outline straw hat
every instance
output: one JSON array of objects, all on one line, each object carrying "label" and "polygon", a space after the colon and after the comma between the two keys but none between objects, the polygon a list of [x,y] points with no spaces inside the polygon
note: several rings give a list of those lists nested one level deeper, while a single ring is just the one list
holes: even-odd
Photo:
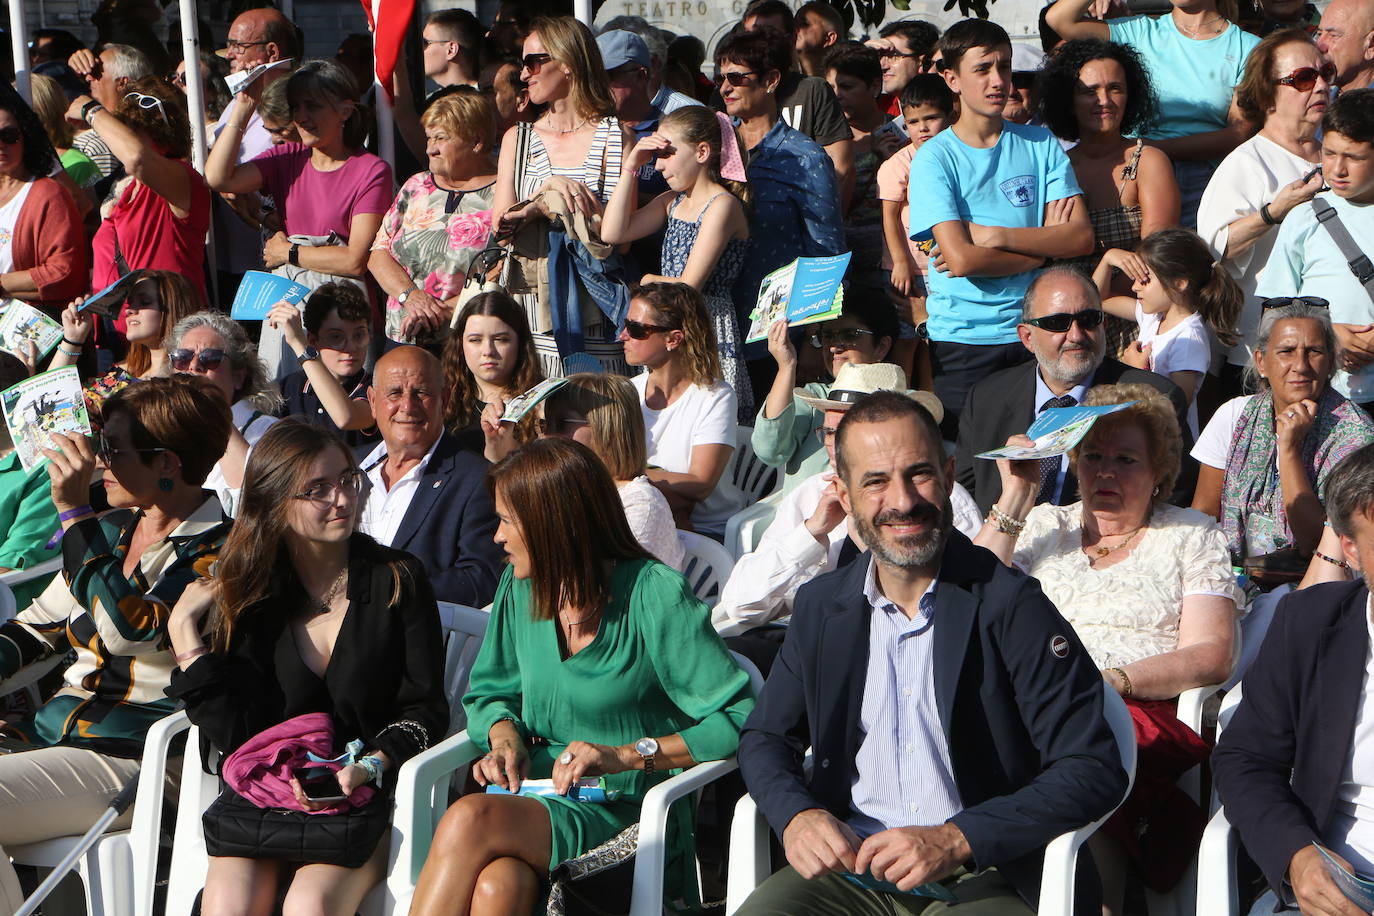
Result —
[{"label": "straw hat", "polygon": [[908,389],[905,371],[897,364],[881,363],[860,364],[846,363],[840,369],[826,397],[818,397],[807,393],[802,389],[796,389],[796,396],[808,405],[821,411],[846,410],[864,396],[880,390],[894,391],[904,394],[925,408],[939,424],[944,416],[943,404],[932,392]]}]

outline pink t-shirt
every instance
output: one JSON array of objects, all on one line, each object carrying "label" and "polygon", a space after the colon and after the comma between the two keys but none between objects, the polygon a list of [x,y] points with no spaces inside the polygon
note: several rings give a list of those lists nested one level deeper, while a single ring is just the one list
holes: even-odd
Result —
[{"label": "pink t-shirt", "polygon": [[[877,173],[877,196],[880,201],[897,201],[901,203],[900,218],[902,225],[907,228],[910,224],[908,187],[911,165],[918,146],[909,143],[881,164]],[[908,238],[908,245],[913,259],[922,277],[927,274],[928,255],[921,245]],[[890,270],[894,264],[885,244],[881,267]],[[910,236],[904,230],[903,236]]]},{"label": "pink t-shirt", "polygon": [[310,164],[311,149],[301,144],[289,143],[273,148],[253,160],[263,178],[264,190],[272,195],[280,211],[287,235],[328,235],[332,230],[347,242],[353,217],[359,214],[385,214],[390,205],[393,195],[391,170],[384,160],[367,152],[359,152],[334,171],[321,173]]}]

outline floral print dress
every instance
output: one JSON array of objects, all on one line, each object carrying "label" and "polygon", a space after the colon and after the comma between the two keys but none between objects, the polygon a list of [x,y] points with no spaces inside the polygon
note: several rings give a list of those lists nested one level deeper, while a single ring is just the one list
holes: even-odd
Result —
[{"label": "floral print dress", "polygon": [[[454,297],[461,291],[471,262],[487,245],[491,232],[491,208],[496,182],[470,191],[449,191],[438,187],[431,172],[425,171],[412,176],[402,187],[383,220],[371,250],[386,250],[408,274],[416,286],[441,301]],[[387,296],[385,332],[388,338],[399,343],[436,344],[448,335],[448,327],[419,338],[402,334],[401,327],[406,315],[404,306],[391,296]]]}]

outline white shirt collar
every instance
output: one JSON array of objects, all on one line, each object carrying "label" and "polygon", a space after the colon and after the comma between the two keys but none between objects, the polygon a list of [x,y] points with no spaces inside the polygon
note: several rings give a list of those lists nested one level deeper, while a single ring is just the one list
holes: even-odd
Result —
[{"label": "white shirt collar", "polygon": [[[1043,405],[1050,399],[1057,396],[1044,381],[1038,365],[1035,371],[1035,398],[1033,406],[1033,412],[1036,417],[1042,412]],[[1072,388],[1066,393],[1074,398],[1077,404],[1082,403],[1095,375],[1096,369],[1085,382]]]}]

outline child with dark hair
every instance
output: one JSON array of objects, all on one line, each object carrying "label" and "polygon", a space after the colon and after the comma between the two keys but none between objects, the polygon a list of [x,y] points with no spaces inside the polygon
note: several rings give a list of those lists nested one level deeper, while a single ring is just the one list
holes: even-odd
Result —
[{"label": "child with dark hair", "polygon": [[325,283],[308,297],[303,311],[284,301],[275,305],[266,322],[281,331],[287,344],[296,355],[300,369],[285,376],[280,383],[285,403],[281,415],[297,416],[338,433],[351,448],[376,441],[376,427],[366,394],[372,378],[364,365],[371,342],[371,311],[365,296],[350,283]]},{"label": "child with dark hair", "polygon": [[832,49],[825,57],[823,67],[824,78],[838,98],[852,135],[855,181],[854,190],[844,211],[844,231],[847,244],[853,255],[849,269],[850,278],[867,285],[880,285],[883,255],[882,216],[876,193],[877,174],[880,164],[901,147],[903,139],[899,128],[878,105],[882,74],[878,52],[857,43],[846,43]]}]

